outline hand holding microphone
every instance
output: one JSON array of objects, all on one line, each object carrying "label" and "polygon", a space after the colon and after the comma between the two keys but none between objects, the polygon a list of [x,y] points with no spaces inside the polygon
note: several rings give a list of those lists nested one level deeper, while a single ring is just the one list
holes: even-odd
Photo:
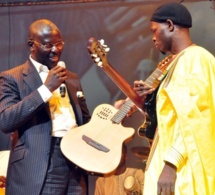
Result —
[{"label": "hand holding microphone", "polygon": [[[60,85],[59,91],[60,90],[61,97],[65,97],[66,93],[66,86],[64,82]],[[63,61],[59,61],[57,65],[60,66],[64,68],[66,68],[66,66],[64,62]]]},{"label": "hand holding microphone", "polygon": [[59,61],[57,65],[51,69],[50,70],[47,77],[46,81],[44,83],[45,85],[50,91],[51,92],[55,91],[58,88],[60,88],[61,97],[65,97],[66,91],[66,87],[64,82],[67,78],[66,70],[65,67],[65,63],[63,61]]}]

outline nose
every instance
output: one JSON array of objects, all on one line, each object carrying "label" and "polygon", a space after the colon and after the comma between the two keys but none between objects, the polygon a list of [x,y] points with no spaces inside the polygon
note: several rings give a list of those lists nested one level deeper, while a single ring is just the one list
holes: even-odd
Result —
[{"label": "nose", "polygon": [[53,45],[51,49],[52,52],[56,51],[57,49],[58,51],[58,47],[55,45]]}]

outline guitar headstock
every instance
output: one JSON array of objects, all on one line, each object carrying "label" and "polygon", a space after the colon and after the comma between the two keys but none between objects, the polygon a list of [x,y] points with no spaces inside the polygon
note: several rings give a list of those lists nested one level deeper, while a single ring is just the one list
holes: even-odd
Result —
[{"label": "guitar headstock", "polygon": [[108,53],[110,49],[104,44],[104,40],[103,39],[99,40],[94,39],[96,38],[91,37],[88,41],[88,44],[87,48],[92,58],[97,65],[101,67],[107,65],[108,65],[107,58],[107,53]]}]

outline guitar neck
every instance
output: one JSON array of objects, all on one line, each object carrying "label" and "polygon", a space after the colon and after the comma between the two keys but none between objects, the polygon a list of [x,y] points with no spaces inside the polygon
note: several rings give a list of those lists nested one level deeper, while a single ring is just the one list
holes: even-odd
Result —
[{"label": "guitar neck", "polygon": [[130,109],[130,105],[131,105],[133,104],[131,100],[132,99],[129,99],[125,101],[125,102],[119,110],[112,118],[111,120],[115,123],[120,124],[118,123],[122,123],[121,122],[127,114]]},{"label": "guitar neck", "polygon": [[175,58],[171,55],[168,56],[159,63],[157,67],[152,73],[146,80],[145,83],[150,86],[151,86],[156,89],[160,84],[171,67],[170,65],[171,61]]},{"label": "guitar neck", "polygon": [[[138,109],[143,113],[142,106],[142,101],[141,101],[139,96],[138,95],[131,87],[117,72],[109,63],[107,67],[107,65],[104,66],[100,66],[109,76],[118,86],[124,93],[129,99],[126,100],[126,101],[119,110],[112,118],[111,120],[115,123],[119,124],[127,114],[130,109],[130,106],[134,104],[135,104]],[[146,80],[145,83],[150,86],[151,86],[156,89],[159,85],[164,75],[162,71],[158,68],[156,68],[152,73]]]},{"label": "guitar neck", "polygon": [[109,64],[108,65],[102,66],[101,67],[109,76],[117,85],[130,100],[140,109],[142,109],[142,103],[143,103],[140,97],[139,96],[127,82],[123,79],[113,67]]},{"label": "guitar neck", "polygon": [[145,83],[150,86],[151,86],[156,89],[159,85],[160,83],[158,79],[157,79],[162,73],[162,71],[160,69],[156,68],[152,73],[146,80]]}]

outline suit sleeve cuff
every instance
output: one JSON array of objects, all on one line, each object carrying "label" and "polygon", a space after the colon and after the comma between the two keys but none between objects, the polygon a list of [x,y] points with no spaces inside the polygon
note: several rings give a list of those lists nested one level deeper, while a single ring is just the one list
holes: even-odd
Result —
[{"label": "suit sleeve cuff", "polygon": [[39,87],[38,90],[39,93],[44,102],[47,103],[48,101],[52,96],[52,94],[49,90],[45,85],[43,85]]}]

